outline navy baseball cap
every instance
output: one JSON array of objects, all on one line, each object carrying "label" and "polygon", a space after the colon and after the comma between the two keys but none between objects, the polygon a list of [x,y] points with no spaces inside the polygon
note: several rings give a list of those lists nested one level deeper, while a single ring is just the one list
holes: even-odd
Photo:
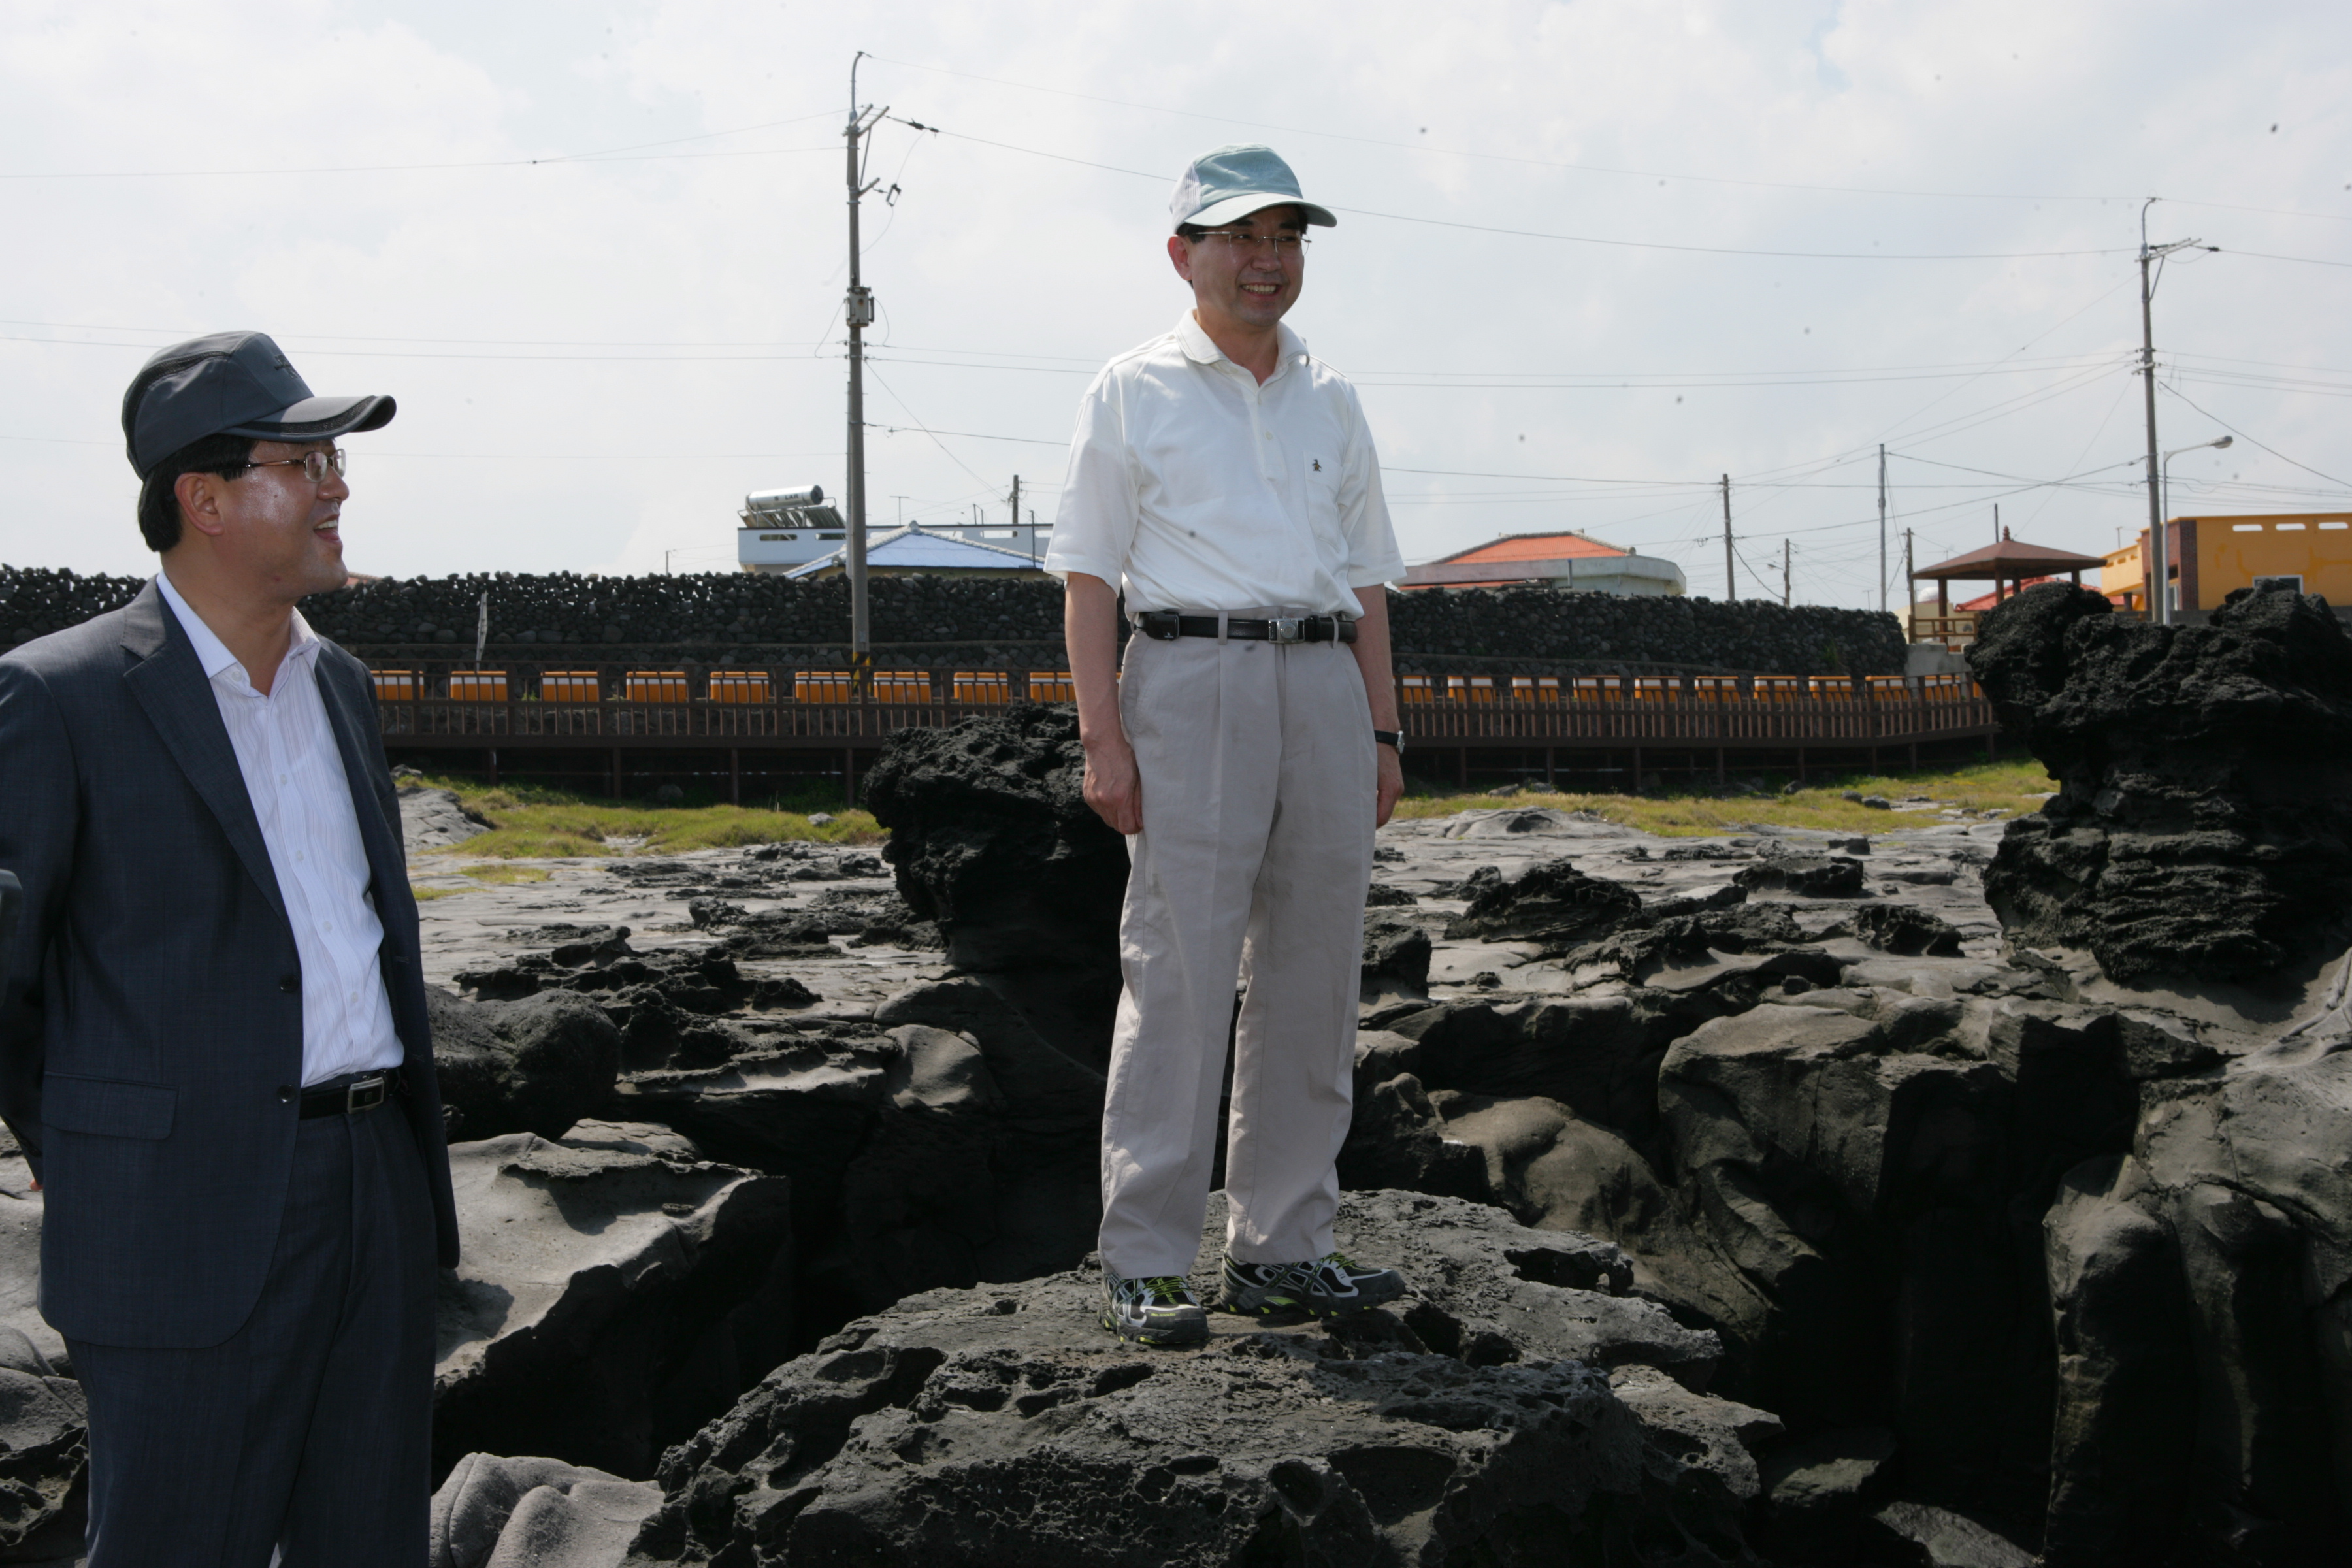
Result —
[{"label": "navy baseball cap", "polygon": [[396,403],[389,395],[316,396],[271,338],[261,332],[228,331],[202,337],[162,350],[143,366],[127,391],[121,415],[130,462],[143,481],[171,455],[207,436],[225,435],[299,444],[382,427],[394,416]]}]

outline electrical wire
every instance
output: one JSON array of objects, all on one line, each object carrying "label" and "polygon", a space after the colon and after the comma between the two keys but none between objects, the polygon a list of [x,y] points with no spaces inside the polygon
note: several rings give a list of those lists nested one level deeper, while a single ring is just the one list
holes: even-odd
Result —
[{"label": "electrical wire", "polygon": [[2352,490],[2352,484],[2288,457],[2211,414],[2176,389],[2159,384],[2160,388],[2231,434],[2279,459],[2324,479],[2347,490]]},{"label": "electrical wire", "polygon": [[[2137,254],[2129,247],[2024,252],[1969,253],[1822,252],[1691,245],[1575,235],[1470,223],[1325,204],[1337,213],[1457,230],[1611,247],[1709,255],[1753,257],[1780,259],[1822,259],[1872,261],[1964,261],[2042,259]],[[937,133],[974,144],[1162,183],[1165,176],[927,125]]]}]

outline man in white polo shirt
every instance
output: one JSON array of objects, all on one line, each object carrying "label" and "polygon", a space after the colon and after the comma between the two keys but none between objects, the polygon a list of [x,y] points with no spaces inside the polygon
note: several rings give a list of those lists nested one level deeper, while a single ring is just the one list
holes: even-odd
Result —
[{"label": "man in white polo shirt", "polygon": [[[1336,1155],[1349,1130],[1363,907],[1375,832],[1402,789],[1383,583],[1402,575],[1370,433],[1353,389],[1280,322],[1303,284],[1307,226],[1335,226],[1270,148],[1230,145],[1195,159],[1176,187],[1169,256],[1195,301],[1172,331],[1112,361],[1085,395],[1046,567],[1066,578],[1066,629],[1087,760],[1085,798],[1129,844],[1132,866],[1119,937],[1125,984],[1115,1028],[1104,1122],[1101,1233],[1106,1328],[1144,1344],[1185,1344],[1206,1338],[1205,1312],[1188,1287],[1211,1177],[1229,1026],[1235,1047],[1226,1168],[1229,1215],[1221,1307],[1255,1315],[1352,1311],[1403,1294],[1394,1270],[1359,1268],[1335,1250]],[[1120,593],[1134,629],[1118,677],[1117,620]]]}]

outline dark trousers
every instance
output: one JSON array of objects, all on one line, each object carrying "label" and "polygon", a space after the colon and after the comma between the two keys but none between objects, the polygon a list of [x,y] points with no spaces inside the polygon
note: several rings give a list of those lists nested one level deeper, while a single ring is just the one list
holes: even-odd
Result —
[{"label": "dark trousers", "polygon": [[421,1568],[427,1557],[435,1268],[434,1223],[415,1136],[398,1103],[367,1111],[301,1121],[280,1235],[262,1296],[250,1319],[226,1342],[201,1350],[144,1349],[68,1342],[90,1413],[89,1568],[265,1568],[278,1547],[286,1568]]}]

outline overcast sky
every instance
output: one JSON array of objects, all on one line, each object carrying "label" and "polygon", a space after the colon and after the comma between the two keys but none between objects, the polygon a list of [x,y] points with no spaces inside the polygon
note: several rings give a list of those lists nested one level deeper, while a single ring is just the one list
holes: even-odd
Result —
[{"label": "overcast sky", "polygon": [[1887,446],[1895,573],[1912,528],[1921,564],[1990,542],[1994,508],[2021,538],[2100,552],[2146,521],[2136,252],[2146,196],[2149,237],[2220,246],[2171,262],[2155,299],[2165,448],[2241,432],[2236,447],[2174,460],[2174,513],[2352,506],[2352,6],[2084,0],[1917,4],[1305,1],[1239,11],[1139,5],[337,4],[331,0],[0,1],[0,562],[145,573],[118,426],[121,388],[154,347],[223,327],[271,331],[318,391],[395,394],[397,421],[353,439],[345,538],[353,570],[404,575],[513,570],[732,569],[735,514],[747,489],[843,479],[844,124],[856,52],[858,99],[889,110],[874,143],[864,266],[882,308],[867,402],[873,521],[1003,519],[1013,475],[1049,521],[1076,398],[1102,360],[1169,327],[1190,301],[1162,254],[1170,187],[1192,153],[1228,141],[1269,141],[1342,223],[1317,236],[1293,326],[1362,388],[1406,557],[1423,561],[1507,532],[1572,528],[1681,562],[1696,594],[1724,593],[1720,475],[1729,473],[1741,595],[1777,595],[1785,541],[1800,602],[1878,602],[1877,446]]}]

